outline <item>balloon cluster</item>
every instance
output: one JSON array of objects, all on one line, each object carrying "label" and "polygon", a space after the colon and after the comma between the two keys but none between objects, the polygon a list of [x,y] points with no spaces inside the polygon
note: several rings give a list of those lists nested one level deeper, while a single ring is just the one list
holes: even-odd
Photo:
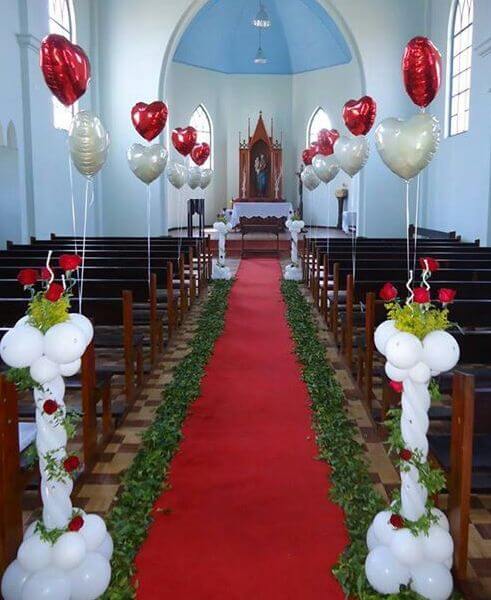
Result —
[{"label": "balloon cluster", "polygon": [[213,172],[210,168],[204,169],[201,168],[209,158],[211,151],[209,144],[205,142],[201,143],[197,143],[197,132],[194,127],[189,126],[185,128],[178,127],[174,129],[172,133],[172,143],[176,151],[184,157],[189,157],[195,165],[187,167],[181,163],[175,162],[171,165],[173,168],[169,170],[168,175],[169,182],[177,189],[181,189],[186,183],[193,190],[199,187],[204,190],[208,187],[212,180]]}]

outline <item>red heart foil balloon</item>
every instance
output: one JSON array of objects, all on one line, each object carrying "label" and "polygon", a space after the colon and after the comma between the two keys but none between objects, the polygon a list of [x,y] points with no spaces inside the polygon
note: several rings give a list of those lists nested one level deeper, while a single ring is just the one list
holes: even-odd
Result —
[{"label": "red heart foil balloon", "polygon": [[351,99],[344,105],[343,114],[343,118],[347,128],[353,134],[357,136],[362,135],[367,135],[375,121],[377,109],[376,102],[369,96],[364,96],[357,100]]},{"label": "red heart foil balloon", "polygon": [[166,124],[168,116],[168,110],[166,104],[160,101],[156,101],[148,104],[139,101],[132,109],[131,116],[134,127],[139,134],[149,142],[159,135],[164,128]]},{"label": "red heart foil balloon", "polygon": [[319,150],[317,144],[313,143],[306,149],[302,152],[302,159],[305,165],[308,166],[312,164],[312,159],[313,159],[315,155],[319,153]]},{"label": "red heart foil balloon", "polygon": [[419,36],[412,39],[406,46],[402,61],[402,69],[405,87],[408,94],[416,105],[422,107],[427,107],[435,97],[440,87],[441,83],[442,62],[440,53],[431,41],[425,37]]},{"label": "red heart foil balloon", "polygon": [[186,128],[177,128],[173,130],[172,135],[172,142],[175,148],[180,154],[184,156],[188,156],[191,152],[193,148],[196,144],[197,138],[197,133],[194,127],[189,126]]},{"label": "red heart foil balloon", "polygon": [[202,166],[208,159],[210,155],[210,146],[206,143],[202,143],[200,144],[196,144],[193,148],[191,152],[191,158],[197,166]]},{"label": "red heart foil balloon", "polygon": [[82,48],[72,43],[63,36],[56,34],[50,34],[42,41],[40,49],[40,64],[46,84],[57,99],[66,106],[70,106],[85,93],[91,75],[90,61]]},{"label": "red heart foil balloon", "polygon": [[331,155],[334,151],[333,147],[335,143],[339,137],[339,132],[334,129],[330,130],[326,129],[321,129],[318,134],[317,149],[319,153],[325,156]]}]

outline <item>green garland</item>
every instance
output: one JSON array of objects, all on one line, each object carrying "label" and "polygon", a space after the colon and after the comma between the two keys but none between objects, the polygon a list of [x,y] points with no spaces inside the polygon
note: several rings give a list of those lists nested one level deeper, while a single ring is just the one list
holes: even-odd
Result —
[{"label": "green garland", "polygon": [[112,580],[109,588],[102,597],[107,600],[128,600],[136,597],[132,579],[134,572],[134,559],[147,534],[147,530],[152,521],[152,506],[162,491],[171,461],[181,440],[181,428],[190,405],[200,395],[200,385],[206,365],[212,353],[215,342],[222,332],[229,294],[233,281],[216,281],[200,316],[196,333],[191,344],[191,351],[176,368],[172,380],[163,390],[164,401],[157,410],[155,420],[143,436],[141,448],[124,476],[122,488],[108,519],[108,527],[114,540],[114,554],[112,560]]},{"label": "green garland", "polygon": [[362,448],[355,438],[356,429],[349,420],[344,407],[345,399],[341,388],[335,378],[333,370],[326,361],[325,348],[319,340],[317,329],[309,306],[302,294],[297,283],[283,280],[282,291],[287,308],[287,319],[291,329],[297,355],[302,366],[303,378],[307,385],[312,402],[313,420],[320,458],[328,462],[331,468],[331,499],[344,509],[350,542],[333,571],[348,597],[364,600],[389,599],[421,599],[419,595],[407,589],[395,595],[385,596],[379,594],[372,589],[365,577],[364,565],[368,550],[366,544],[366,533],[375,515],[384,508],[384,503],[372,485]]}]

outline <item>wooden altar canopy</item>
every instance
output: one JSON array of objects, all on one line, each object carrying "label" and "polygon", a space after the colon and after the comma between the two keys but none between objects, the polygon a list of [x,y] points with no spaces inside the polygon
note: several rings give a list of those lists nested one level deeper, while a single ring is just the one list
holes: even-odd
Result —
[{"label": "wooden altar canopy", "polygon": [[269,136],[266,129],[261,110],[254,134],[251,137],[249,121],[248,140],[243,140],[239,134],[240,147],[239,152],[239,201],[269,202],[274,201],[283,201],[282,142],[274,139],[273,128],[273,119],[271,123],[271,135]]}]

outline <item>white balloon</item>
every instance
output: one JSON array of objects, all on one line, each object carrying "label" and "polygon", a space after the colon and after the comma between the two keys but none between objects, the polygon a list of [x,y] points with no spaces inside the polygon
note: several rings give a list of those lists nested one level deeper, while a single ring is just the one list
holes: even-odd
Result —
[{"label": "white balloon", "polygon": [[69,321],[83,332],[86,339],[87,346],[92,340],[94,335],[94,329],[92,323],[88,318],[81,314],[77,313],[70,313],[69,317]]},{"label": "white balloon", "polygon": [[127,156],[128,163],[132,171],[140,180],[148,185],[160,176],[164,171],[166,167],[168,158],[168,151],[160,144],[154,144],[149,147],[136,143],[128,147]]},{"label": "white balloon", "polygon": [[35,534],[22,542],[18,549],[17,558],[21,567],[27,571],[37,571],[43,569],[49,565],[51,560],[52,550],[51,545],[47,542],[42,540],[38,534]]},{"label": "white balloon", "polygon": [[436,118],[428,114],[417,114],[406,121],[394,118],[388,118],[381,122],[375,132],[376,148],[384,163],[397,175],[408,182],[430,163],[438,147],[440,134],[440,127]]},{"label": "white balloon", "polygon": [[367,138],[363,135],[351,138],[341,135],[334,144],[334,155],[341,169],[346,173],[352,177],[358,173],[365,165],[369,156],[369,146]]},{"label": "white balloon", "polygon": [[369,550],[369,551],[378,546],[381,545],[381,542],[376,535],[374,531],[373,525],[370,525],[370,526],[367,531],[366,539],[366,543]]},{"label": "white balloon", "polygon": [[454,337],[445,331],[437,330],[428,334],[423,340],[423,354],[424,360],[430,369],[442,372],[451,370],[458,363],[460,356],[460,351],[459,346]]},{"label": "white balloon", "polygon": [[100,554],[89,552],[82,564],[70,572],[70,576],[72,591],[71,600],[95,600],[104,593],[109,584],[111,576],[111,570],[109,562]]},{"label": "white balloon", "polygon": [[107,533],[102,543],[97,547],[95,551],[103,556],[110,561],[112,557],[113,553],[114,547],[113,541],[109,533]]},{"label": "white balloon", "polygon": [[167,176],[168,180],[175,188],[180,189],[186,184],[188,176],[188,172],[186,167],[179,163],[173,161],[169,163],[167,171]]},{"label": "white balloon", "polygon": [[435,562],[443,562],[452,556],[454,547],[452,538],[447,530],[436,525],[432,525],[429,529],[428,534],[422,536],[423,544],[423,548],[426,558]]},{"label": "white balloon", "polygon": [[14,327],[22,326],[23,325],[28,324],[30,317],[29,315],[25,315],[15,323]]},{"label": "white balloon", "polygon": [[391,337],[386,344],[385,353],[388,361],[396,367],[400,369],[410,369],[416,365],[421,359],[423,347],[420,340],[413,334],[406,332],[399,332],[398,334]]},{"label": "white balloon", "polygon": [[396,559],[403,565],[410,567],[419,563],[423,557],[423,546],[420,537],[413,535],[409,529],[404,528],[395,531],[393,538],[390,545],[390,549]]},{"label": "white balloon", "polygon": [[193,190],[199,187],[201,183],[201,171],[199,167],[195,166],[188,168],[188,183],[189,187]]},{"label": "white balloon", "polygon": [[405,585],[409,584],[410,574],[409,570],[400,563],[386,546],[376,546],[368,555],[365,564],[365,570],[367,578],[371,586],[377,591],[382,594],[395,594],[399,592],[401,585]]},{"label": "white balloon", "polygon": [[411,589],[429,600],[447,600],[450,596],[453,590],[453,584],[452,577],[449,570],[443,565],[426,561],[411,570],[412,579],[411,584]]},{"label": "white balloon", "polygon": [[438,518],[438,522],[437,525],[442,528],[446,531],[449,531],[449,522],[447,517],[444,512],[437,508],[433,508],[432,507],[431,512],[434,516]]},{"label": "white balloon", "polygon": [[70,600],[71,596],[71,587],[69,577],[61,570],[53,567],[49,567],[30,576],[23,587],[21,599],[24,600]]},{"label": "white balloon", "polygon": [[47,357],[43,355],[36,360],[31,364],[30,371],[30,375],[34,381],[42,385],[53,379],[60,374],[60,370],[57,363],[54,362]]},{"label": "white balloon", "polygon": [[399,332],[395,325],[395,320],[386,320],[379,325],[376,329],[374,335],[374,342],[377,349],[382,355],[385,355],[385,351],[386,345],[389,339],[394,335]]},{"label": "white balloon", "polygon": [[301,174],[301,179],[306,188],[310,191],[312,191],[320,185],[321,181],[316,174],[312,165],[307,165],[304,169]]},{"label": "white balloon", "polygon": [[34,533],[38,523],[38,521],[34,521],[28,526],[24,533],[23,538],[24,540],[32,536]]},{"label": "white balloon", "polygon": [[66,532],[60,536],[53,546],[52,561],[53,565],[64,570],[69,570],[74,568],[81,564],[87,553],[87,545],[83,536],[76,532]]},{"label": "white balloon", "polygon": [[22,568],[18,560],[14,560],[6,569],[3,575],[1,585],[1,594],[4,600],[21,600],[21,594],[22,588],[25,582],[30,575],[30,573]]},{"label": "white balloon", "polygon": [[431,372],[428,366],[423,362],[418,362],[415,366],[411,368],[409,372],[409,376],[414,382],[419,383],[427,383],[431,377]]},{"label": "white balloon", "polygon": [[0,343],[0,357],[9,367],[18,368],[23,368],[28,367],[43,354],[44,337],[40,330],[30,325],[25,325],[11,329],[4,335]]},{"label": "white balloon", "polygon": [[89,551],[94,551],[102,544],[107,533],[107,529],[104,520],[96,514],[87,514],[84,518],[84,524],[80,531],[81,536],[83,536]]},{"label": "white balloon", "polygon": [[62,401],[65,393],[65,384],[62,376],[58,376],[43,386],[44,391],[40,392],[37,390],[34,391],[35,400],[38,402],[39,398],[46,399],[50,398],[56,400],[58,403]]},{"label": "white balloon", "polygon": [[211,182],[213,175],[213,171],[210,169],[204,169],[201,171],[201,175],[200,188],[204,190],[208,187]]},{"label": "white balloon", "polygon": [[86,339],[84,333],[77,327],[68,321],[53,326],[46,332],[44,342],[44,352],[52,361],[63,364],[72,362],[81,357],[85,351],[86,345]]},{"label": "white balloon", "polygon": [[86,111],[80,111],[73,118],[69,131],[69,146],[71,158],[73,163],[79,172],[86,177],[90,177],[96,174],[102,167],[106,161],[109,144],[109,136],[99,118]]},{"label": "white balloon", "polygon": [[372,523],[373,531],[374,535],[379,539],[382,544],[388,545],[390,544],[396,531],[390,523],[390,519],[393,514],[389,511],[382,511],[377,514]]},{"label": "white balloon", "polygon": [[409,370],[401,369],[396,367],[391,363],[387,361],[384,367],[385,372],[388,378],[396,382],[404,382],[409,376]]},{"label": "white balloon", "polygon": [[339,166],[334,155],[325,156],[321,154],[317,154],[312,161],[312,166],[315,173],[318,178],[325,183],[329,183],[339,172]]},{"label": "white balloon", "polygon": [[60,374],[65,377],[72,377],[80,371],[81,365],[81,360],[80,358],[69,363],[59,364],[59,370]]}]

